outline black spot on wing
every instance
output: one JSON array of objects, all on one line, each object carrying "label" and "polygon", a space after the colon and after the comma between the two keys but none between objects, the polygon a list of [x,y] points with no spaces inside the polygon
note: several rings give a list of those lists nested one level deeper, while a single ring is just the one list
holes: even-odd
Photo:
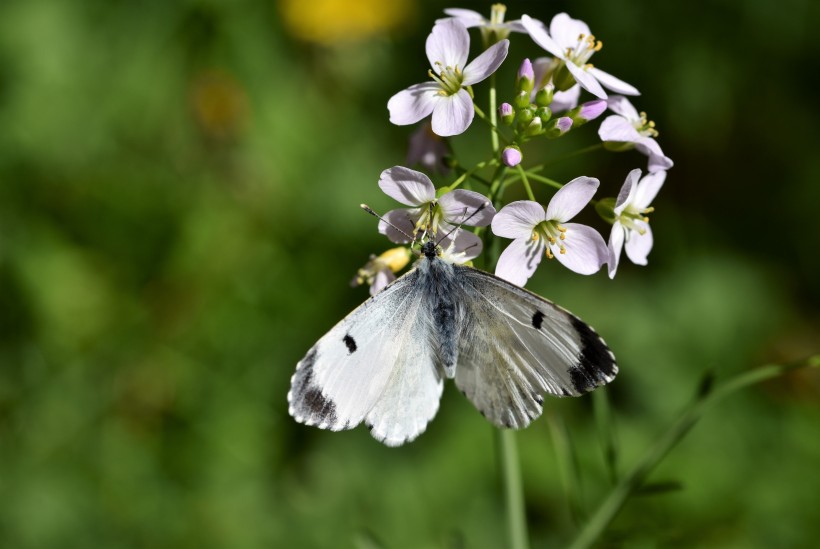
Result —
[{"label": "black spot on wing", "polygon": [[302,422],[309,424],[319,424],[326,423],[331,425],[336,422],[335,404],[323,394],[320,387],[313,382],[313,368],[318,356],[316,347],[313,347],[300,363],[293,380],[292,393],[292,399],[293,415]]},{"label": "black spot on wing", "polygon": [[540,330],[542,324],[545,317],[544,313],[540,311],[536,311],[532,318],[532,325],[535,329]]},{"label": "black spot on wing", "polygon": [[354,353],[357,349],[357,345],[354,339],[348,334],[346,334],[343,339],[343,341],[345,344],[350,354]]},{"label": "black spot on wing", "polygon": [[613,355],[602,339],[585,323],[576,317],[572,317],[572,324],[578,333],[580,341],[580,353],[578,357],[578,364],[570,369],[570,376],[575,390],[581,393],[587,392],[612,379],[617,372],[617,367]]}]

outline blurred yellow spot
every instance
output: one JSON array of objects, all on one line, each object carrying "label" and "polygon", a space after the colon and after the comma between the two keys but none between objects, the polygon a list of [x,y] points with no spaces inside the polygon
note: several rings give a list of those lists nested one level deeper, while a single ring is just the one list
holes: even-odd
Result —
[{"label": "blurred yellow spot", "polygon": [[386,251],[379,256],[379,258],[389,269],[395,273],[404,268],[408,263],[412,255],[409,249],[405,247],[397,247]]},{"label": "blurred yellow spot", "polygon": [[333,45],[339,43],[361,40],[399,26],[407,22],[413,10],[413,3],[409,0],[392,0],[388,2],[377,0],[314,0],[307,2],[303,0],[279,0],[279,8],[286,28],[295,36],[304,40],[324,45]]}]

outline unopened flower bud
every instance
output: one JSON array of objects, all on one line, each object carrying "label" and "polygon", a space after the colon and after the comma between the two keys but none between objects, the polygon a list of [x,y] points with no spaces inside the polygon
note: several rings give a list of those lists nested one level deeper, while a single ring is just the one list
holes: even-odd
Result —
[{"label": "unopened flower bud", "polygon": [[607,109],[607,100],[598,99],[584,103],[567,113],[568,116],[572,118],[575,126],[579,126],[597,118]]},{"label": "unopened flower bud", "polygon": [[522,158],[522,154],[519,148],[515,146],[507,146],[502,152],[501,159],[504,164],[509,167],[515,167],[521,162]]},{"label": "unopened flower bud", "polygon": [[546,131],[547,138],[557,138],[569,131],[573,124],[573,120],[566,116],[552,120]]},{"label": "unopened flower bud", "polygon": [[526,136],[534,136],[543,133],[543,127],[542,122],[540,117],[534,117],[524,132]]},{"label": "unopened flower bud", "polygon": [[510,125],[513,121],[515,116],[515,112],[511,104],[505,102],[500,105],[498,112],[501,122],[506,125]]},{"label": "unopened flower bud", "polygon": [[553,100],[554,90],[554,85],[550,82],[537,91],[535,98],[535,103],[539,106],[547,107],[551,104]]},{"label": "unopened flower bud", "polygon": [[552,115],[552,111],[547,107],[542,106],[542,107],[537,108],[535,112],[535,116],[539,118],[544,126],[551,119]]},{"label": "unopened flower bud", "polygon": [[530,123],[534,117],[534,109],[529,107],[521,109],[518,113],[518,118],[517,127],[519,131],[523,131]]},{"label": "unopened flower bud", "polygon": [[521,90],[515,97],[512,102],[513,106],[517,109],[522,109],[526,108],[530,106],[530,93],[525,91]]},{"label": "unopened flower bud", "polygon": [[516,80],[516,91],[519,92],[523,91],[529,94],[532,90],[534,86],[534,73],[531,61],[527,58],[525,58],[519,69]]},{"label": "unopened flower bud", "polygon": [[614,224],[616,217],[614,210],[616,203],[616,199],[613,197],[609,197],[598,200],[594,206],[596,211],[607,223]]}]

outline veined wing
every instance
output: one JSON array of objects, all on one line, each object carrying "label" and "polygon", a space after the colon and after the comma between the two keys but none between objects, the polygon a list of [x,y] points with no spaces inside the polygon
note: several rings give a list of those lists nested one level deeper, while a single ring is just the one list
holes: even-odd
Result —
[{"label": "veined wing", "polygon": [[414,439],[421,434],[437,412],[442,391],[442,376],[435,360],[429,322],[424,321],[424,300],[418,283],[419,271],[414,269],[394,282],[349,314],[316,343],[298,364],[288,395],[289,413],[299,422],[335,431],[352,428],[364,421],[375,438],[389,446],[397,446]]},{"label": "veined wing", "polygon": [[578,396],[612,380],[618,372],[613,353],[592,328],[568,311],[530,292],[488,273],[466,267],[457,267],[457,275],[466,294],[459,299],[465,309],[455,379],[456,385],[491,422],[502,427],[523,428],[542,413],[543,393],[559,396]]}]

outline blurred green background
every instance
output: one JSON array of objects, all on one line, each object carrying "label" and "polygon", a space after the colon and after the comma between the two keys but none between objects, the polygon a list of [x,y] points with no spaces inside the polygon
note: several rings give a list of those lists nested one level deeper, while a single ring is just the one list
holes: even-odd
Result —
[{"label": "blurred green background", "polygon": [[[389,125],[385,101],[394,93],[425,78],[424,38],[446,3],[372,0],[147,2],[4,0],[0,5],[0,547],[503,547],[505,540],[503,500],[490,425],[448,384],[438,416],[417,441],[398,450],[381,447],[363,428],[336,434],[297,425],[287,415],[286,393],[294,366],[315,340],[368,294],[347,284],[369,255],[389,247],[358,203],[384,211],[394,206],[375,186],[381,169],[403,163],[411,128]],[[563,9],[588,22],[605,47],[592,62],[642,89],[636,104],[657,122],[664,151],[675,160],[653,216],[656,246],[645,269],[624,262],[617,278],[575,276],[553,263],[544,265],[529,286],[593,323],[618,355],[622,373],[610,388],[621,467],[632,465],[691,398],[704,371],[724,377],[769,361],[791,361],[816,351],[820,325],[818,202],[820,198],[819,104],[814,83],[820,52],[815,35],[820,9],[812,0],[741,0],[674,2],[580,0],[573,2],[509,2],[508,19],[526,12],[545,21]],[[606,536],[606,545],[700,547],[815,547],[820,541],[820,376],[802,371],[741,393],[713,410],[654,473],[653,480],[680,482],[683,490],[631,499]],[[536,546],[565,544],[575,532],[546,418],[519,434],[531,539]],[[583,473],[580,496],[588,513],[609,489],[589,399],[548,400],[546,415],[566,421]],[[563,182],[582,174],[601,178],[603,195],[615,195],[629,169],[646,166],[642,155],[597,153],[558,164],[548,175]],[[528,38],[517,34],[499,80],[501,98],[509,95],[519,60],[541,54]],[[490,149],[485,130],[453,140],[461,158],[480,161]],[[594,124],[560,146],[580,147],[596,141]],[[489,1],[461,4],[489,14]]]}]

